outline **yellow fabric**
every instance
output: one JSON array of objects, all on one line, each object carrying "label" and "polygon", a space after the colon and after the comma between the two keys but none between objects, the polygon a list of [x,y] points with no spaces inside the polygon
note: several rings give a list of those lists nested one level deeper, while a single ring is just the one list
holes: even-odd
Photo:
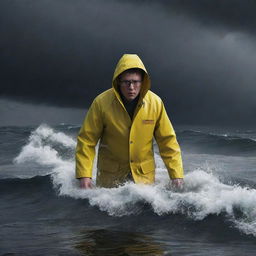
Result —
[{"label": "yellow fabric", "polygon": [[[97,167],[97,186],[112,187],[124,182],[130,171],[136,183],[152,184],[155,180],[155,165],[153,149],[153,138],[155,138],[158,145],[160,154],[165,164],[171,179],[179,178],[183,178],[183,171],[180,147],[179,147],[174,130],[168,117],[162,101],[157,95],[150,91],[150,81],[149,76],[142,62],[138,56],[134,54],[125,54],[119,61],[115,70],[112,82],[112,88],[104,92],[96,97],[88,111],[84,122],[81,128],[77,139],[76,158],[76,178],[92,177],[93,162],[95,155],[95,147],[100,138]],[[145,71],[145,75],[140,94],[140,98],[132,121],[123,104],[118,91],[116,79],[118,75],[130,68],[139,68]]]}]

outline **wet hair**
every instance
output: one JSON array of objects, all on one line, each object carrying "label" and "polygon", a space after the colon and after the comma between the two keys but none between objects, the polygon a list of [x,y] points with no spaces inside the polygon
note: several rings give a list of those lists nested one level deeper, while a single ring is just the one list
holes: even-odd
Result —
[{"label": "wet hair", "polygon": [[135,73],[139,73],[141,75],[142,81],[143,81],[145,73],[145,71],[139,68],[130,68],[132,69],[128,69],[123,72],[118,76],[118,80],[120,80],[121,76],[124,74],[128,73],[130,74]]}]

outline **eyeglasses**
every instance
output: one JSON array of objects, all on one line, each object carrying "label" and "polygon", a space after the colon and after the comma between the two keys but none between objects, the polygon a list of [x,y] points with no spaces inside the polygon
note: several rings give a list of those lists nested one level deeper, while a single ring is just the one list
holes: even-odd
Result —
[{"label": "eyeglasses", "polygon": [[140,85],[142,81],[140,80],[123,80],[119,82],[122,84],[120,85],[128,87],[132,84],[136,87]]}]

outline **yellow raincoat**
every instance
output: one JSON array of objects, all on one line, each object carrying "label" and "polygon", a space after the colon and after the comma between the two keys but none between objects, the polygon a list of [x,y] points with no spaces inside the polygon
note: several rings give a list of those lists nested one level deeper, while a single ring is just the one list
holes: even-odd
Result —
[{"label": "yellow raincoat", "polygon": [[[95,154],[95,146],[100,138],[98,154],[97,171],[97,177],[96,182],[98,186],[107,187],[113,187],[124,182],[128,174],[131,173],[135,183],[152,184],[155,180],[155,165],[153,149],[153,138],[155,138],[158,145],[160,154],[165,164],[171,179],[179,178],[183,178],[183,172],[181,154],[180,148],[177,142],[175,133],[167,114],[162,101],[157,95],[150,91],[150,81],[149,76],[142,62],[138,56],[134,54],[125,54],[119,61],[115,70],[112,82],[112,88],[102,93],[96,97],[88,111],[84,122],[81,128],[77,139],[76,158],[76,178],[92,177],[92,171]],[[130,68],[139,68],[145,71],[145,74],[140,93],[140,96],[132,121],[124,106],[118,91],[117,78],[121,73]]]}]

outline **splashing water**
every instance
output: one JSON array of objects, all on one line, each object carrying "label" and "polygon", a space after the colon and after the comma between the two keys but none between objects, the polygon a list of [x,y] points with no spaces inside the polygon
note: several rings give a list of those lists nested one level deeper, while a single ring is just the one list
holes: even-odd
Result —
[{"label": "splashing water", "polygon": [[[183,192],[175,192],[169,189],[169,178],[166,170],[157,153],[156,154],[156,183],[153,185],[140,185],[132,183],[127,183],[117,188],[108,189],[104,188],[95,188],[91,190],[84,190],[79,188],[77,180],[75,178],[75,166],[74,155],[67,160],[52,146],[58,144],[68,150],[72,149],[74,154],[76,142],[70,137],[63,133],[55,131],[47,125],[41,125],[32,133],[27,144],[22,149],[20,153],[13,161],[17,164],[22,164],[34,162],[43,166],[51,166],[51,177],[54,186],[60,196],[68,196],[77,199],[87,199],[92,206],[95,206],[113,216],[122,216],[134,214],[138,214],[144,209],[136,207],[137,204],[146,204],[150,206],[153,212],[159,215],[180,213],[195,220],[201,220],[211,214],[219,215],[224,214],[242,232],[256,236],[256,190],[236,185],[227,185],[222,183],[218,177],[214,176],[209,170],[197,169],[190,172],[185,176],[185,186]],[[94,163],[94,180],[96,171]]]}]

